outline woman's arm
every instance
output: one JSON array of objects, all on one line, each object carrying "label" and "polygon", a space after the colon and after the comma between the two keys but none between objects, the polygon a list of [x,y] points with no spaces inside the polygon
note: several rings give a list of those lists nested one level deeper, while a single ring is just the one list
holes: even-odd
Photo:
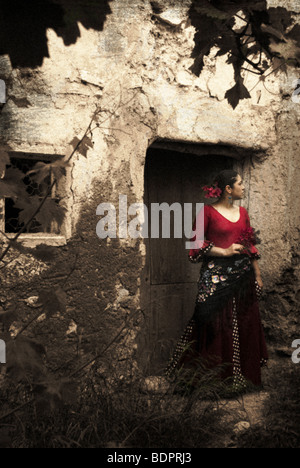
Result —
[{"label": "woman's arm", "polygon": [[256,280],[259,286],[262,287],[263,287],[263,283],[262,280],[259,266],[258,261],[257,259],[253,259],[251,260],[255,275]]},{"label": "woman's arm", "polygon": [[206,238],[210,221],[210,216],[209,207],[206,205],[200,213],[199,223],[197,217],[193,224],[193,232],[195,232],[196,227],[203,228],[203,220],[204,222],[204,233],[202,232],[197,233],[189,240],[194,243],[198,238],[198,245],[199,243],[199,239],[202,239],[203,233],[206,239],[202,243],[201,247],[196,246],[189,250],[189,259],[192,263],[196,263],[203,260],[203,256],[209,256],[228,257],[232,256],[236,254],[241,254],[242,250],[244,250],[244,246],[240,244],[232,244],[229,248],[223,249],[225,248],[216,247],[213,242],[212,242]]},{"label": "woman's arm", "polygon": [[240,244],[233,244],[228,248],[226,249],[214,246],[210,249],[210,251],[205,255],[212,256],[225,257],[229,257],[237,254],[241,254],[241,252],[244,248],[245,247]]}]

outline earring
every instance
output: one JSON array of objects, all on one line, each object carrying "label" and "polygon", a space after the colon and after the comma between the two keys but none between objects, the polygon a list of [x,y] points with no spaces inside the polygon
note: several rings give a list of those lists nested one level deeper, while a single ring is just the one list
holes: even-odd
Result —
[{"label": "earring", "polygon": [[229,196],[228,199],[229,203],[233,204],[232,196]]}]

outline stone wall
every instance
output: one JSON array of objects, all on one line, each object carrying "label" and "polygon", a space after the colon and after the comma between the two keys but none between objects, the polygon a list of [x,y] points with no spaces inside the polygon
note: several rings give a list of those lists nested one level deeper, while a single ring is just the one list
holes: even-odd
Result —
[{"label": "stone wall", "polygon": [[[299,278],[298,255],[300,210],[299,203],[299,126],[300,106],[292,101],[293,81],[298,78],[297,70],[289,66],[287,74],[270,75],[263,83],[252,73],[244,74],[248,89],[252,89],[251,99],[243,100],[234,111],[225,98],[225,93],[233,84],[233,70],[224,57],[215,57],[216,49],[206,58],[203,72],[198,78],[191,73],[194,28],[186,21],[189,1],[183,2],[179,8],[177,2],[164,2],[165,12],[154,17],[150,3],[140,0],[130,1],[116,0],[110,4],[112,13],[107,16],[103,31],[88,30],[79,22],[80,36],[74,45],[65,46],[53,30],[47,29],[49,56],[35,69],[12,69],[8,55],[0,57],[0,78],[6,81],[9,100],[0,114],[0,127],[2,131],[2,148],[31,153],[70,154],[73,137],[81,138],[97,109],[98,120],[92,124],[92,137],[85,156],[77,152],[73,159],[67,189],[68,222],[65,231],[67,246],[57,248],[56,259],[51,265],[43,264],[35,270],[36,276],[27,277],[25,282],[15,277],[16,289],[23,298],[36,295],[42,281],[40,273],[50,285],[60,284],[61,277],[67,276],[73,262],[77,261],[75,270],[68,281],[66,289],[69,301],[66,317],[56,317],[56,321],[65,323],[59,333],[55,335],[56,324],[51,332],[54,341],[61,342],[73,320],[81,331],[84,345],[90,351],[94,350],[97,332],[103,330],[104,342],[107,338],[106,330],[114,330],[129,311],[140,307],[141,275],[145,261],[145,247],[142,239],[99,239],[96,234],[96,208],[102,201],[118,205],[119,194],[127,195],[129,204],[143,201],[145,160],[147,149],[152,143],[169,141],[190,145],[220,145],[244,158],[237,163],[246,182],[247,196],[243,203],[249,211],[253,224],[261,233],[261,268],[268,296],[263,301],[263,315],[270,338],[289,346],[297,331],[296,315],[299,299]],[[5,278],[8,290],[14,277],[12,268]],[[135,351],[134,334],[129,341],[131,350]],[[25,267],[31,261],[21,257],[20,261]],[[6,300],[8,304],[15,300],[11,292]],[[284,333],[279,332],[284,323]]]}]

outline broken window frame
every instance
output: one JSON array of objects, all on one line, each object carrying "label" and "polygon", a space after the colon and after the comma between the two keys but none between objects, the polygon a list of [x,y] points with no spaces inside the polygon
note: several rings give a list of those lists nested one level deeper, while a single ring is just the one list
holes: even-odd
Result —
[{"label": "broken window frame", "polygon": [[[19,235],[19,241],[27,241],[28,245],[33,246],[43,243],[49,245],[57,245],[57,246],[66,244],[66,237],[65,220],[60,227],[58,232],[43,232],[29,233],[25,232]],[[10,158],[15,159],[26,159],[37,162],[51,162],[64,158],[64,155],[58,154],[34,153],[28,152],[8,151]],[[5,232],[5,226],[6,222],[5,215],[5,197],[0,197],[0,236],[2,240],[13,239],[16,235],[16,233],[10,232]],[[66,176],[63,176],[52,189],[51,198],[55,198],[61,195],[62,193],[65,198],[66,190]],[[53,229],[57,226],[55,221],[53,221]],[[50,184],[54,181],[52,173]]]}]

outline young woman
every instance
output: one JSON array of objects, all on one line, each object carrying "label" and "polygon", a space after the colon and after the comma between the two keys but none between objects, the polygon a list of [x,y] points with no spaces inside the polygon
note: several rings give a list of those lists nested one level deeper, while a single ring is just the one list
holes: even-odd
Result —
[{"label": "young woman", "polygon": [[[235,390],[245,389],[250,385],[261,386],[261,366],[266,364],[268,356],[259,311],[259,299],[263,285],[258,262],[260,256],[255,246],[256,240],[246,209],[233,205],[234,201],[243,199],[244,193],[244,185],[240,176],[236,171],[225,170],[216,177],[215,188],[205,187],[208,198],[218,196],[218,201],[211,205],[204,205],[204,227],[205,241],[200,242],[199,248],[195,248],[189,251],[189,260],[194,263],[202,262],[198,284],[198,292],[193,316],[179,342],[167,369],[167,376],[172,376],[182,367],[191,369],[196,372],[200,362],[204,362],[208,368],[222,365],[221,377],[230,381]],[[195,220],[192,231],[196,232],[197,220]],[[191,241],[197,239],[196,234]]]}]

